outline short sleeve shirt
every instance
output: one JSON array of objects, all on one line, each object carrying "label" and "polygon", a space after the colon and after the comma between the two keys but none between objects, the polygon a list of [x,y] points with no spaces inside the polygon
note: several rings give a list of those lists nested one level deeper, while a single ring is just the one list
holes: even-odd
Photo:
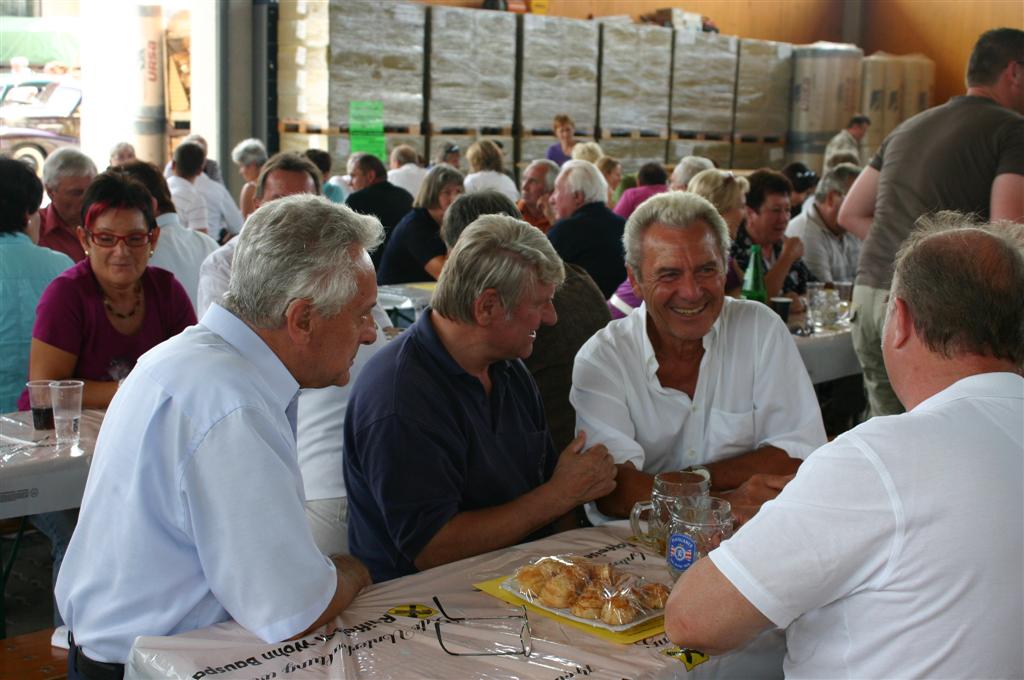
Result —
[{"label": "short sleeve shirt", "polygon": [[992,182],[1000,174],[1024,174],[1024,116],[984,97],[961,96],[917,115],[901,124],[887,137],[871,162],[871,166],[880,172],[872,227],[862,248],[856,283],[886,290],[891,286],[895,255],[921,215],[945,210],[976,214],[988,221]]},{"label": "short sleeve shirt", "polygon": [[434,258],[444,256],[447,250],[440,236],[440,228],[426,208],[414,208],[395,228],[386,245],[377,276],[379,284],[387,285],[434,280],[432,276],[426,272],[424,266]]},{"label": "short sleeve shirt", "polygon": [[[403,334],[383,348],[367,364],[353,388],[344,425],[345,480],[349,501],[349,544],[352,553],[366,564],[375,582],[391,579],[417,571],[413,561],[436,533],[458,513],[503,505],[548,481],[557,462],[538,391],[528,371],[519,360],[497,362],[491,366],[492,391],[488,396],[479,380],[465,372],[445,349],[430,320],[433,313],[429,309]],[[527,539],[532,540],[551,533],[547,527]]]}]

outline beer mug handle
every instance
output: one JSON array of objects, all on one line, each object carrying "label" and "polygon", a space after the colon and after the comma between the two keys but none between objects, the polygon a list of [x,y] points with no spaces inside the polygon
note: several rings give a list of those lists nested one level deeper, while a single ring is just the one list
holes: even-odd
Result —
[{"label": "beer mug handle", "polygon": [[630,516],[630,525],[634,536],[645,542],[650,543],[654,541],[649,532],[650,528],[650,523],[648,520],[648,532],[642,532],[640,526],[640,518],[644,511],[653,511],[653,503],[650,501],[642,501],[635,504],[632,509]]}]

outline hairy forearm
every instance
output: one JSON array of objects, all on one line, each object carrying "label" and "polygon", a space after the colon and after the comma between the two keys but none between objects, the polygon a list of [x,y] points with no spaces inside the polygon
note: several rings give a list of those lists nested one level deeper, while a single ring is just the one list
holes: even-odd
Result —
[{"label": "hairy forearm", "polygon": [[574,506],[548,482],[510,502],[495,507],[458,513],[439,530],[417,556],[414,562],[417,569],[422,570],[516,544],[533,532],[562,517]]},{"label": "hairy forearm", "polygon": [[711,473],[712,491],[723,491],[737,488],[755,474],[762,473],[780,475],[794,474],[802,461],[791,457],[783,450],[773,446],[764,446],[744,454],[705,465]]},{"label": "hairy forearm", "polygon": [[344,611],[361,591],[372,583],[370,576],[364,565],[357,559],[349,555],[336,555],[331,558],[335,565],[337,582],[336,589],[331,601],[323,613],[304,631],[295,637],[300,637],[308,634],[332,620]]}]

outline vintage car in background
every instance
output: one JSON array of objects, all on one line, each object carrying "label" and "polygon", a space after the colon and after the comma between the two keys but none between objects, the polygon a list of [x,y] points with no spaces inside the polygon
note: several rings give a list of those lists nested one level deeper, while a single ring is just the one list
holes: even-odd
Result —
[{"label": "vintage car in background", "polygon": [[33,74],[18,75],[10,74],[0,78],[0,152],[21,159],[30,164],[40,173],[44,159],[54,150],[66,145],[77,145],[80,137],[80,110],[82,95],[80,82],[70,78]]}]

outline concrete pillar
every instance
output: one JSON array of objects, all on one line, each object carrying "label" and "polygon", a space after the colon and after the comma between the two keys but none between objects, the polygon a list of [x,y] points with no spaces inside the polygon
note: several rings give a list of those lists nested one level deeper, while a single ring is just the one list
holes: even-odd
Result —
[{"label": "concrete pillar", "polygon": [[160,5],[138,0],[82,0],[80,5],[82,78],[84,95],[81,110],[81,146],[101,170],[107,166],[110,148],[118,142],[127,141],[134,145],[139,158],[163,165],[166,153],[166,128],[164,98],[164,55],[162,10]]}]

